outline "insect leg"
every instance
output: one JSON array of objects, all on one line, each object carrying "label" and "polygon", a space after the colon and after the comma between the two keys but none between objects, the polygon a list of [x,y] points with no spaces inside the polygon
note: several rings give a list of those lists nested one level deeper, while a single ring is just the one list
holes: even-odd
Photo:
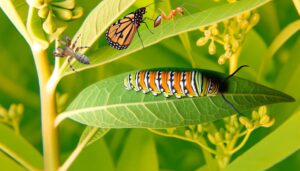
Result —
[{"label": "insect leg", "polygon": [[71,49],[74,49],[78,41],[80,36],[82,35],[80,33],[75,40],[71,45]]},{"label": "insect leg", "polygon": [[144,23],[149,31],[150,33],[154,34],[149,28],[146,22],[144,22],[144,19],[142,23]]},{"label": "insect leg", "polygon": [[137,29],[138,36],[142,44],[142,45],[144,49],[144,45],[139,32]]},{"label": "insect leg", "polygon": [[243,65],[241,66],[237,69],[231,74],[223,80],[221,81],[224,82],[228,80],[228,79],[235,75],[238,71],[244,67],[250,67],[247,65]]},{"label": "insect leg", "polygon": [[55,51],[53,51],[53,55],[56,57],[64,57],[63,50],[61,47],[57,47]]},{"label": "insect leg", "polygon": [[89,48],[89,46],[80,46],[82,47],[77,47],[75,50],[75,52],[79,52],[77,51],[81,49]]},{"label": "insect leg", "polygon": [[73,70],[71,71],[77,72],[71,63],[71,61],[73,58],[73,56],[71,56],[67,59],[68,64],[69,64],[71,69]]},{"label": "insect leg", "polygon": [[70,46],[71,42],[71,41],[70,37],[66,36],[64,36],[65,41],[66,39],[66,44],[63,45]]}]

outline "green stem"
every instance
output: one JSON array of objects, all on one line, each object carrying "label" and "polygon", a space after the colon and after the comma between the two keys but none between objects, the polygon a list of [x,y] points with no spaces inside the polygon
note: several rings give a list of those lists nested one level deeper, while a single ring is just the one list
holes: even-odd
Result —
[{"label": "green stem", "polygon": [[87,144],[93,137],[97,132],[100,128],[93,128],[86,137],[80,144],[78,144],[74,151],[72,153],[64,163],[59,169],[59,171],[67,171],[67,170],[78,156],[80,153],[84,148]]},{"label": "green stem", "polygon": [[157,134],[158,135],[169,137],[172,137],[183,140],[195,143],[197,144],[205,150],[211,153],[212,154],[216,154],[216,151],[201,143],[201,142],[186,138],[187,137],[184,137],[172,134],[168,134],[158,131],[149,128],[148,130],[153,133]]},{"label": "green stem", "polygon": [[50,84],[49,83],[51,72],[49,65],[48,58],[46,50],[42,48],[39,44],[33,44],[31,48],[34,56],[35,65],[36,65],[39,82],[40,92],[41,107],[42,115],[42,130],[43,140],[44,162],[44,170],[49,171],[56,171],[59,167],[59,155],[58,138],[58,134],[57,130],[54,125],[55,118],[57,114],[56,108],[55,91],[58,80],[54,81],[54,83]]},{"label": "green stem", "polygon": [[230,153],[231,155],[238,151],[239,150],[245,145],[248,140],[250,136],[252,131],[249,130],[246,135],[245,135],[243,140],[242,141],[237,147],[230,151]]}]

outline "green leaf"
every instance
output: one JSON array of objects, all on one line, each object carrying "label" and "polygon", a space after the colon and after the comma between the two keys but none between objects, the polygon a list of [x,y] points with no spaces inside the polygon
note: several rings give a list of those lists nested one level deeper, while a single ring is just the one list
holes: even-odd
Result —
[{"label": "green leaf", "polygon": [[[154,34],[149,33],[148,29],[140,29],[139,31],[145,47],[147,47],[159,42],[165,39],[188,31],[192,31],[197,29],[200,27],[210,25],[232,17],[238,15],[242,13],[259,7],[270,1],[271,0],[243,0],[235,3],[217,6],[201,12],[195,13],[191,15],[186,15],[178,18],[172,22],[166,22],[161,25],[159,29],[153,30]],[[128,49],[124,50],[117,50],[107,46],[99,48],[99,49],[86,55],[88,55],[92,64],[89,65],[82,65],[77,62],[74,65],[78,71],[102,65],[113,61],[128,55],[135,52],[143,49],[140,40],[136,37],[131,44]],[[89,45],[95,41],[95,37],[97,38],[101,35],[93,32],[101,33],[111,24],[110,20],[103,19],[102,16],[111,16],[107,14],[111,14],[114,16],[118,16],[112,12],[106,13],[103,9],[103,13],[97,19],[91,18],[92,21],[85,21],[87,22],[83,27],[87,28],[78,32],[84,34],[84,30],[88,30],[86,35],[82,36],[82,41],[80,45]],[[66,67],[63,74],[64,76],[75,72]],[[101,25],[96,27],[94,23],[99,21],[104,20],[106,24]],[[100,10],[101,8],[97,6],[97,10]]]},{"label": "green leaf", "polygon": [[12,158],[13,158],[26,168],[30,170],[34,169],[32,168],[37,168],[42,169],[43,167],[43,159],[40,153],[30,144],[22,137],[17,135],[13,131],[2,124],[0,124],[0,150],[3,151]]},{"label": "green leaf", "polygon": [[80,154],[75,160],[74,162],[68,170],[74,171],[78,171],[87,170],[87,167],[89,171],[97,171],[101,170],[106,171],[114,171],[115,169],[114,162],[113,164],[113,159],[107,146],[105,142],[106,141],[101,140],[94,143],[83,150]]},{"label": "green leaf", "polygon": [[240,170],[240,168],[247,168],[247,170],[266,170],[295,152],[300,149],[300,143],[299,139],[300,135],[300,126],[299,122],[300,118],[300,108],[292,116],[275,131],[270,134],[262,140],[256,144],[250,149],[240,156],[229,165],[226,169],[229,171]]},{"label": "green leaf", "polygon": [[[14,4],[14,2],[10,1],[0,1],[0,7],[11,21],[24,38],[30,46],[32,43],[32,41],[30,36],[25,26],[24,21],[22,21],[22,16],[16,11],[25,11],[23,8],[23,7],[25,3],[26,2],[18,1],[18,4]],[[18,9],[15,8],[19,7],[18,8]]]},{"label": "green leaf", "polygon": [[95,142],[96,141],[101,138],[107,133],[108,133],[110,129],[106,128],[98,128],[90,127],[88,126],[83,132],[80,138],[79,143],[79,144],[85,141],[87,141],[86,146],[88,146]]},{"label": "green leaf", "polygon": [[0,150],[0,164],[1,168],[6,170],[21,171],[26,171],[26,169],[18,164],[18,163],[6,154]]},{"label": "green leaf", "polygon": [[296,20],[298,21],[295,21],[290,24],[281,31],[274,40],[268,49],[262,60],[259,70],[257,78],[258,82],[259,81],[261,80],[266,67],[269,61],[272,61],[273,56],[274,56],[279,49],[295,34],[300,30],[300,20]]},{"label": "green leaf", "polygon": [[157,171],[159,170],[158,161],[155,145],[153,138],[150,134],[143,130],[139,129],[135,129],[133,130],[132,130],[126,142],[123,150],[120,157],[119,161],[117,165],[117,171],[138,171],[142,170],[145,171]]},{"label": "green leaf", "polygon": [[[81,92],[69,106],[66,111],[59,115],[55,123],[58,124],[64,119],[68,117],[76,121],[90,126],[106,128],[164,128],[197,124],[213,121],[231,115],[235,113],[225,101],[219,95],[215,96],[209,96],[177,99],[174,97],[166,98],[162,95],[158,96],[154,96],[150,93],[145,95],[142,92],[128,91],[124,89],[123,81],[129,73],[111,77],[98,82],[88,87]],[[241,78],[233,77],[226,83],[228,88],[224,94],[229,101],[242,112],[257,106],[281,102],[295,101],[292,97],[280,92]],[[221,79],[224,75],[220,73],[204,70],[198,70],[205,75],[215,78]]]},{"label": "green leaf", "polygon": [[[106,29],[114,22],[115,22],[118,17],[128,8],[136,1],[134,0],[103,0],[91,11],[80,28],[77,32],[77,37],[80,33],[82,35],[81,36],[78,42],[78,46],[90,46],[94,44],[95,42]],[[84,50],[81,51],[84,52]]]}]

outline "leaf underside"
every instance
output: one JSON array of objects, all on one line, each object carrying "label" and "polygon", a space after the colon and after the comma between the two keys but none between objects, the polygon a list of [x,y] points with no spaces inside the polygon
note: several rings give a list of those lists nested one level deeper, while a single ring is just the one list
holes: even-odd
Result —
[{"label": "leaf underside", "polygon": [[[104,128],[163,128],[183,126],[213,121],[231,115],[235,113],[229,105],[222,99],[220,95],[207,97],[208,96],[191,98],[187,97],[179,99],[172,97],[166,98],[162,95],[154,96],[150,93],[146,94],[132,90],[125,90],[123,82],[128,73],[126,73],[100,81],[86,88],[77,96],[64,113],[59,116],[60,119],[69,118],[86,125]],[[241,78],[233,77],[226,83],[227,90],[223,92],[225,96],[241,113],[258,106],[281,102],[295,101],[293,98],[283,93]],[[212,76],[220,79],[225,77],[220,73],[204,70],[200,70],[203,74]]]}]

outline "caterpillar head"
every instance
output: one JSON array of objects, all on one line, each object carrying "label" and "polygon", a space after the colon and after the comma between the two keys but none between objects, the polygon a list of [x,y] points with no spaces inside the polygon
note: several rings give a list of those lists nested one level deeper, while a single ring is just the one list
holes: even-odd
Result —
[{"label": "caterpillar head", "polygon": [[127,90],[129,90],[133,88],[132,84],[131,83],[131,74],[129,74],[124,80],[124,85]]},{"label": "caterpillar head", "polygon": [[218,81],[213,79],[209,79],[209,84],[207,90],[207,96],[214,96],[218,94],[219,90],[219,83]]}]

